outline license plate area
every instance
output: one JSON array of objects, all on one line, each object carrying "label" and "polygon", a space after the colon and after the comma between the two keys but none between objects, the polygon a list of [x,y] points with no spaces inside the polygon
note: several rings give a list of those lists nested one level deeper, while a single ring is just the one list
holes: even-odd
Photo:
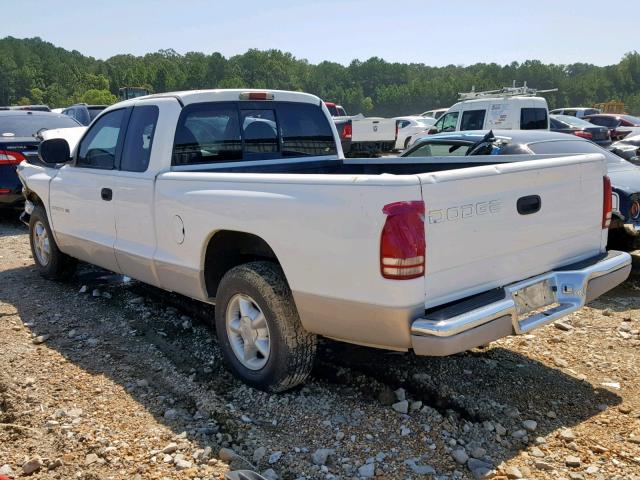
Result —
[{"label": "license plate area", "polygon": [[512,292],[512,297],[515,303],[518,318],[527,317],[534,313],[541,313],[540,310],[545,310],[546,307],[557,305],[557,298],[555,284],[549,279],[544,280]]}]

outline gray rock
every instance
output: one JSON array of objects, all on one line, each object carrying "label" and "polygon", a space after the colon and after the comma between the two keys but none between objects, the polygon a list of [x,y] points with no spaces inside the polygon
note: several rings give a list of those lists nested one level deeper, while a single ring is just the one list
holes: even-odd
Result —
[{"label": "gray rock", "polygon": [[86,293],[88,289],[86,285],[84,285],[80,288],[79,293]]},{"label": "gray rock", "polygon": [[375,463],[368,463],[363,465],[358,468],[358,475],[363,478],[370,478],[374,476],[375,474]]},{"label": "gray rock", "polygon": [[403,400],[393,404],[392,407],[396,412],[405,414],[408,413],[408,402],[407,400]]},{"label": "gray rock", "polygon": [[402,388],[398,388],[398,389],[394,391],[394,393],[398,401],[402,401],[406,400],[406,393],[404,389]]},{"label": "gray rock", "polygon": [[91,454],[86,455],[84,464],[86,466],[90,465],[99,461],[99,456],[93,453],[89,453]]},{"label": "gray rock", "polygon": [[509,466],[505,471],[505,473],[508,479],[520,479],[524,478],[522,473],[518,468],[514,466]]},{"label": "gray rock", "polygon": [[173,409],[169,409],[164,412],[164,418],[170,420],[176,419],[178,417],[178,413],[177,410]]},{"label": "gray rock", "polygon": [[334,454],[335,450],[331,449],[324,448],[318,449],[312,454],[312,460],[315,465],[326,465],[330,456]]},{"label": "gray rock", "polygon": [[94,289],[92,292],[92,296],[95,297],[100,297],[101,295],[101,293],[99,289]]},{"label": "gray rock", "polygon": [[236,453],[232,450],[228,448],[221,448],[218,453],[218,458],[223,461],[228,463],[237,457]]},{"label": "gray rock", "polygon": [[547,471],[553,470],[554,468],[553,466],[546,462],[539,460],[538,460],[534,462],[535,467],[540,470]]},{"label": "gray rock", "polygon": [[485,449],[481,447],[475,447],[471,452],[471,456],[478,459],[482,459],[486,454],[487,453]]},{"label": "gray rock", "polygon": [[537,428],[537,422],[534,420],[525,420],[522,424],[525,429],[530,432],[534,432]]},{"label": "gray rock", "polygon": [[558,329],[564,331],[569,331],[573,329],[574,327],[568,323],[569,322],[563,320],[559,320],[554,323],[554,326]]},{"label": "gray rock", "polygon": [[559,357],[554,357],[553,360],[554,363],[557,367],[564,368],[568,367],[569,365],[567,361]]},{"label": "gray rock", "polygon": [[570,442],[575,440],[576,436],[572,430],[568,429],[564,429],[560,434],[561,439],[565,440]]},{"label": "gray rock", "polygon": [[339,430],[336,434],[336,440],[339,441],[343,440],[345,436],[344,432],[340,431]]},{"label": "gray rock", "polygon": [[192,463],[191,462],[181,458],[179,458],[175,460],[174,464],[177,470],[184,470],[188,469],[192,467]]},{"label": "gray rock", "polygon": [[482,460],[477,459],[473,458],[469,458],[467,463],[467,467],[473,472],[475,470],[483,468],[491,470],[489,469],[493,468],[491,464]]},{"label": "gray rock", "polygon": [[43,465],[42,459],[38,456],[32,458],[23,464],[22,467],[23,472],[25,475],[29,475],[39,470]]},{"label": "gray rock", "polygon": [[266,448],[264,447],[259,447],[254,450],[252,458],[253,458],[254,463],[259,463],[266,454]]},{"label": "gray rock", "polygon": [[462,465],[466,464],[469,458],[469,457],[465,450],[463,449],[456,449],[451,452],[451,455],[455,462],[461,465]]},{"label": "gray rock", "polygon": [[426,465],[420,464],[418,459],[412,458],[405,460],[404,464],[408,466],[416,475],[435,475],[436,473],[435,469],[430,465]]},{"label": "gray rock", "polygon": [[277,463],[280,459],[282,457],[283,453],[282,451],[274,451],[269,457],[268,462],[269,464],[273,464]]},{"label": "gray rock", "polygon": [[498,423],[494,425],[494,426],[496,433],[501,436],[504,436],[507,432],[506,428],[501,425],[501,424]]},{"label": "gray rock", "polygon": [[39,345],[47,341],[50,337],[50,335],[46,334],[42,335],[40,335],[35,337],[32,339],[32,343],[36,345]]},{"label": "gray rock", "polygon": [[533,447],[530,451],[530,455],[536,458],[544,458],[545,456],[544,452],[539,448],[537,447]]},{"label": "gray rock", "polygon": [[242,415],[241,417],[241,421],[244,423],[252,423],[253,421],[250,417],[246,415]]},{"label": "gray rock", "polygon": [[575,456],[568,456],[565,458],[565,462],[566,466],[574,468],[580,467],[581,463],[581,459]]},{"label": "gray rock", "polygon": [[5,464],[0,467],[0,475],[4,475],[9,477],[11,478],[16,475],[9,464]]},{"label": "gray rock", "polygon": [[512,432],[511,436],[516,439],[524,439],[526,436],[527,438],[527,431],[523,429],[520,429],[513,432]]},{"label": "gray rock", "polygon": [[178,446],[176,443],[172,442],[165,446],[161,451],[165,454],[170,454],[175,452],[178,450]]},{"label": "gray rock", "polygon": [[272,469],[268,469],[263,472],[262,471],[262,476],[266,478],[268,480],[277,480],[280,478],[279,477],[276,472]]}]

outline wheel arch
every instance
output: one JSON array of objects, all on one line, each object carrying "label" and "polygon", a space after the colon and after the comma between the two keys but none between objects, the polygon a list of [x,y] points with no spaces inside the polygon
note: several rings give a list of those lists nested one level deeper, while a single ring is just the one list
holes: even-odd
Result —
[{"label": "wheel arch", "polygon": [[221,280],[224,274],[236,266],[254,261],[266,260],[274,262],[282,267],[278,258],[271,246],[260,236],[246,232],[231,230],[218,230],[211,235],[204,249],[203,274],[204,288],[209,298],[215,298]]}]

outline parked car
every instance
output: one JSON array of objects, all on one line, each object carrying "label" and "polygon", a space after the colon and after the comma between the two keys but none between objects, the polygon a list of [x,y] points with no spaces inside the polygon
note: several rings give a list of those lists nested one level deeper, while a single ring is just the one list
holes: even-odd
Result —
[{"label": "parked car", "polygon": [[341,117],[348,116],[348,115],[343,107],[332,102],[324,102],[327,107],[332,117]]},{"label": "parked car", "polygon": [[[426,355],[449,355],[513,334],[524,334],[571,313],[628,278],[632,258],[625,252],[604,252],[612,197],[604,160],[599,156],[578,156],[546,159],[543,166],[533,161],[475,168],[475,158],[446,172],[432,161],[402,162],[402,158],[341,159],[339,141],[328,110],[318,97],[298,92],[246,90],[214,90],[177,93],[126,101],[109,107],[92,123],[72,153],[64,139],[49,139],[40,145],[41,160],[60,169],[21,163],[19,175],[25,186],[31,247],[37,269],[45,278],[68,279],[79,259],[216,306],[215,321],[220,348],[231,370],[247,384],[269,391],[283,391],[303,382],[312,368],[318,334],[353,343]],[[276,122],[276,130],[255,118]]]},{"label": "parked car", "polygon": [[352,139],[352,120],[348,117],[333,117],[333,121],[335,125],[340,139],[342,150],[344,155],[349,155],[351,151]]},{"label": "parked car", "polygon": [[608,128],[595,125],[583,119],[567,115],[550,115],[550,130],[556,132],[570,134],[578,136],[594,142],[601,146],[606,147],[611,144],[611,140]]},{"label": "parked car", "polygon": [[560,108],[552,110],[549,113],[552,115],[562,115],[571,116],[579,118],[583,118],[588,115],[600,114],[601,110],[596,108],[582,107],[577,107],[573,108]]},{"label": "parked car", "polygon": [[628,135],[635,135],[640,134],[640,118],[629,115],[619,114],[598,114],[583,117],[592,124],[609,128],[610,132],[610,136],[613,141],[621,140]]},{"label": "parked car", "polygon": [[52,110],[46,105],[19,105],[17,106],[8,106],[0,107],[0,111],[3,110],[11,110],[32,111],[41,111],[48,112]]},{"label": "parked car", "polygon": [[63,114],[75,119],[81,124],[86,126],[89,125],[98,114],[108,106],[106,105],[89,105],[82,103],[80,104],[76,104],[66,108],[62,112]]},{"label": "parked car", "polygon": [[46,112],[27,110],[7,110],[0,112],[0,208],[21,208],[24,204],[24,198],[22,194],[22,186],[16,173],[16,166],[21,162],[32,157],[37,157],[37,151],[40,140],[37,136],[38,132],[44,129],[67,127],[78,127],[78,122],[63,115]]},{"label": "parked car", "polygon": [[438,119],[428,133],[432,134],[446,132],[472,130],[507,129],[524,130],[541,129],[545,130],[549,129],[548,110],[546,99],[542,97],[520,96],[505,96],[507,97],[484,98],[465,100],[457,103]]},{"label": "parked car", "polygon": [[627,136],[622,140],[612,143],[608,149],[617,155],[635,164],[640,163],[640,135],[635,135],[631,136]]},{"label": "parked car", "polygon": [[391,120],[396,120],[397,130],[395,148],[396,150],[407,149],[412,136],[418,134],[424,134],[435,122],[435,118],[416,116],[409,116],[407,117],[395,117]]},{"label": "parked car", "polygon": [[[461,132],[426,136],[422,138],[409,150],[401,156],[406,157],[452,157],[485,155],[500,156],[511,156],[510,162],[515,160],[514,155],[531,154],[557,155],[598,153],[604,155],[607,163],[608,175],[611,180],[613,192],[612,196],[613,214],[609,232],[610,243],[630,249],[637,245],[640,238],[640,168],[602,148],[594,143],[576,136],[572,137],[554,132],[532,131],[479,131],[475,132]],[[495,163],[501,160],[487,157],[486,163]]]},{"label": "parked car", "polygon": [[420,114],[420,116],[428,118],[439,119],[442,115],[448,111],[448,108],[441,108],[437,109],[426,111]]}]

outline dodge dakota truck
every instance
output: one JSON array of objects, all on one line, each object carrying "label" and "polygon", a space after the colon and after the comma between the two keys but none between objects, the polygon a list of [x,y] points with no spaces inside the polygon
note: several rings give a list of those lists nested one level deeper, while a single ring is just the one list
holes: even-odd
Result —
[{"label": "dodge dakota truck", "polygon": [[249,385],[271,392],[283,391],[303,382],[311,370],[318,336],[374,347],[433,356],[451,355],[506,336],[525,333],[569,314],[626,279],[632,265],[628,253],[605,250],[612,198],[603,155],[594,154],[554,157],[525,156],[514,162],[498,157],[344,159],[331,115],[321,100],[310,94],[269,90],[210,90],[157,94],[120,102],[102,111],[72,150],[64,139],[53,138],[40,143],[41,162],[19,164],[19,175],[24,186],[29,234],[35,264],[43,277],[62,280],[71,277],[78,259],[216,306],[214,322],[223,354],[232,372]]}]

